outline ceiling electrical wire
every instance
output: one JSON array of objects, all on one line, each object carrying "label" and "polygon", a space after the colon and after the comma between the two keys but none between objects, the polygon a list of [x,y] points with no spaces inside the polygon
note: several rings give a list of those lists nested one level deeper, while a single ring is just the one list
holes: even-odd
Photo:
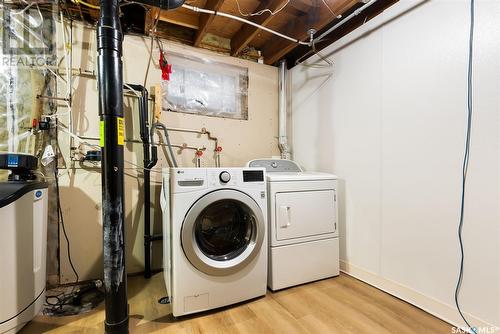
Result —
[{"label": "ceiling electrical wire", "polygon": [[267,12],[272,16],[277,14],[283,10],[290,2],[290,0],[289,0],[279,8],[274,11],[271,11],[271,10],[267,8],[254,13],[243,13],[240,6],[239,0],[235,0],[240,15],[247,17],[252,16],[258,16],[262,15]]},{"label": "ceiling electrical wire", "polygon": [[100,6],[88,3],[88,2],[81,0],[73,0],[74,3],[79,4],[92,9],[100,10]]},{"label": "ceiling electrical wire", "polygon": [[[133,1],[124,0],[118,5],[121,7],[134,4],[142,6],[146,11],[149,11],[151,8],[139,2]],[[99,5],[95,5],[81,0],[72,0],[73,3],[82,5],[89,8],[97,10],[100,10],[100,6]]]},{"label": "ceiling electrical wire", "polygon": [[463,279],[464,269],[464,247],[462,233],[464,222],[465,198],[467,175],[469,163],[471,138],[473,114],[473,45],[474,31],[475,11],[474,13],[475,0],[470,0],[470,27],[469,34],[468,57],[467,91],[467,121],[465,147],[462,168],[461,193],[460,215],[458,229],[458,238],[460,249],[460,264],[458,277],[455,289],[454,298],[455,304],[461,317],[467,326],[467,331],[477,334],[477,329],[472,327],[462,312],[459,302],[459,295]]},{"label": "ceiling electrical wire", "polygon": [[338,17],[338,13],[337,15],[330,7],[326,1],[327,0],[322,0],[323,3],[331,13],[333,16]]},{"label": "ceiling electrical wire", "polygon": [[118,6],[123,7],[129,5],[137,5],[142,6],[148,13],[151,9],[151,7],[149,7],[139,2],[126,0],[123,0],[121,4]]},{"label": "ceiling electrical wire", "polygon": [[310,46],[310,43],[301,41],[301,40],[291,37],[273,30],[241,17],[226,13],[218,11],[209,10],[184,4],[182,7],[190,10],[196,12],[224,17],[242,22],[256,27],[260,29],[270,33],[298,44],[303,45]]}]

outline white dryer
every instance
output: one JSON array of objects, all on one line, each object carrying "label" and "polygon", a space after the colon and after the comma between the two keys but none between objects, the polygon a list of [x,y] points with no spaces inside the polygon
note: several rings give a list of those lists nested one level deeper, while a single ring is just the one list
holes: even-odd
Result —
[{"label": "white dryer", "polygon": [[271,290],[277,290],[338,275],[339,271],[339,244],[337,202],[337,177],[333,174],[305,172],[293,161],[277,159],[262,159],[249,162],[248,166],[265,168],[267,172],[268,192],[268,213],[270,249],[269,254],[268,285]]},{"label": "white dryer", "polygon": [[267,207],[265,170],[252,168],[176,168],[164,171],[162,198],[164,216],[164,274],[174,316],[180,316],[233,304],[261,296],[266,295],[267,267]]}]

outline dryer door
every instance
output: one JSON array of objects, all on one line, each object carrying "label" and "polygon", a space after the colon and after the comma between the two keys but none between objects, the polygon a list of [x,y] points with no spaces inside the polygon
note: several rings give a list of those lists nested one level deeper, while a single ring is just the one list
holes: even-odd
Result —
[{"label": "dryer door", "polygon": [[331,235],[337,232],[337,217],[335,205],[335,190],[317,190],[315,191],[305,191],[277,193],[275,196],[276,213],[275,226],[275,236],[277,241],[287,240],[326,235]]},{"label": "dryer door", "polygon": [[262,211],[257,204],[251,197],[240,191],[228,189],[214,191],[205,195],[195,202],[188,212],[183,223],[181,234],[182,247],[186,256],[193,266],[206,274],[220,276],[232,274],[242,269],[258,255],[264,239],[266,228]]}]

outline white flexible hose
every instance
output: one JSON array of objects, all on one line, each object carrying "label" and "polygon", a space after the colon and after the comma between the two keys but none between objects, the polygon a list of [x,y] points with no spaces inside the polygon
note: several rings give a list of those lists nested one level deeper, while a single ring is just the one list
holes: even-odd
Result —
[{"label": "white flexible hose", "polygon": [[309,42],[304,42],[294,38],[288,36],[251,21],[240,17],[222,12],[210,10],[184,4],[182,7],[188,9],[192,11],[197,12],[213,15],[224,17],[242,22],[253,26],[285,39],[301,45],[305,45],[309,46]]}]

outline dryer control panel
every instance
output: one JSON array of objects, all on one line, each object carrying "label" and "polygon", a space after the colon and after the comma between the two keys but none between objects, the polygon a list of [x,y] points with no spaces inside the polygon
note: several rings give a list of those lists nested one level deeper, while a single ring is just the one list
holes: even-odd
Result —
[{"label": "dryer control panel", "polygon": [[296,173],[304,171],[299,167],[297,163],[293,161],[284,159],[257,159],[249,162],[248,165],[250,167],[258,167],[265,168],[268,173],[274,172],[289,173]]}]

